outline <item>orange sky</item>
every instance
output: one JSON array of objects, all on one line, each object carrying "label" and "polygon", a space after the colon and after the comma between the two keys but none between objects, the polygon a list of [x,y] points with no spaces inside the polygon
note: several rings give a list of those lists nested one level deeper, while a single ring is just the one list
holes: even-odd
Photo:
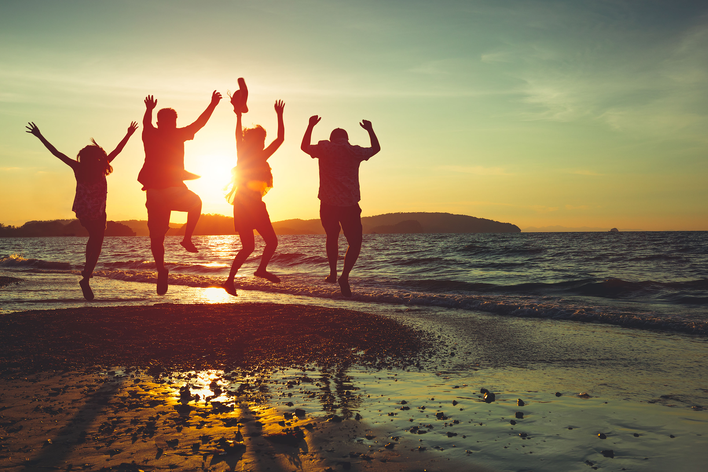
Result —
[{"label": "orange sky", "polygon": [[[119,142],[131,120],[141,122],[146,94],[155,94],[159,106],[176,108],[181,126],[192,122],[207,105],[212,90],[235,90],[237,77],[246,77],[251,93],[245,124],[262,124],[273,138],[276,126],[273,101],[285,100],[286,142],[270,160],[276,185],[265,198],[272,219],[317,218],[317,164],[298,148],[310,114],[323,116],[312,139],[326,139],[333,127],[347,128],[353,144],[368,145],[368,136],[357,124],[362,119],[372,120],[383,150],[361,168],[363,215],[408,211],[442,211],[510,222],[523,228],[548,226],[658,230],[708,230],[708,116],[708,20],[705,7],[696,2],[616,5],[596,2],[494,1],[466,2],[258,2],[220,1],[197,5],[187,1],[121,2],[4,1],[0,29],[0,223],[18,225],[33,219],[72,218],[73,173],[23,129],[32,120],[58,149],[73,157],[93,137],[107,149]],[[235,162],[234,115],[225,100],[187,148],[186,167],[204,178],[187,184],[203,198],[205,213],[231,214],[222,192]],[[144,195],[136,178],[144,157],[139,131],[114,163],[115,172],[109,176],[108,219],[145,219]]]}]

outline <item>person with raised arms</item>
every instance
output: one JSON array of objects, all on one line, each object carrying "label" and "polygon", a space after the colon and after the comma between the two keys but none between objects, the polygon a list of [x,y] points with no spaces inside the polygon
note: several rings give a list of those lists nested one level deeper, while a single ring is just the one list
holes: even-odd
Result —
[{"label": "person with raised arms", "polygon": [[[329,140],[323,140],[311,145],[313,127],[322,119],[314,114],[310,119],[301,144],[301,149],[312,157],[319,159],[319,179],[320,219],[326,234],[326,251],[330,272],[325,281],[332,283],[339,283],[342,294],[346,297],[352,296],[349,281],[349,275],[359,257],[363,240],[363,231],[361,220],[359,173],[360,162],[367,160],[380,151],[380,144],[370,121],[364,120],[359,124],[369,135],[371,145],[367,148],[349,144],[347,131],[338,127],[331,132]],[[338,243],[340,227],[346,237],[348,244],[341,275],[337,278]]]},{"label": "person with raised arms", "polygon": [[191,240],[195,228],[201,214],[202,202],[199,196],[187,188],[184,181],[199,178],[199,176],[186,171],[184,167],[184,143],[188,140],[192,140],[197,132],[205,126],[222,97],[219,92],[214,91],[209,104],[204,112],[191,124],[182,128],[177,128],[177,112],[171,108],[164,108],[158,111],[156,128],[152,123],[152,114],[158,101],[150,94],[144,100],[146,108],[143,120],[143,131],[142,136],[145,153],[145,162],[137,178],[146,192],[146,202],[151,248],[158,272],[157,285],[157,294],[164,295],[168,288],[168,271],[164,263],[164,240],[169,227],[171,211],[182,211],[188,213],[185,233],[181,245],[189,252],[199,252]]},{"label": "person with raised arms", "polygon": [[89,232],[89,238],[86,245],[85,263],[81,281],[79,282],[84,298],[89,301],[95,298],[89,282],[101,253],[107,221],[106,211],[107,191],[107,182],[106,178],[113,170],[111,163],[123,149],[138,127],[137,122],[131,122],[126,134],[113,151],[109,154],[92,139],[92,144],[85,147],[78,152],[77,159],[70,158],[56,149],[42,134],[34,122],[30,122],[27,126],[27,132],[38,138],[53,155],[72,168],[76,181],[76,191],[72,208],[81,224]]}]

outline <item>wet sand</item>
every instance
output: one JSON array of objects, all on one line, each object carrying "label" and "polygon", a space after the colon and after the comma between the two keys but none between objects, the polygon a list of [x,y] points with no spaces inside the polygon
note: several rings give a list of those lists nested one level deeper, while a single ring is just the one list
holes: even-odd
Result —
[{"label": "wet sand", "polygon": [[[332,308],[298,305],[234,304],[228,305],[158,305],[150,307],[90,308],[18,313],[0,317],[0,470],[234,470],[307,471],[372,470],[411,471],[484,470],[702,470],[708,458],[703,438],[708,432],[708,415],[688,381],[683,392],[640,385],[635,391],[607,381],[592,364],[577,360],[604,351],[608,360],[598,362],[599,368],[630,369],[614,363],[621,345],[634,351],[649,343],[684,363],[669,347],[675,341],[602,328],[602,343],[582,326],[535,323],[536,333],[523,332],[524,321],[480,318],[470,335],[452,321],[448,326],[434,325],[411,313],[386,317]],[[656,366],[658,377],[646,380],[647,385],[676,382],[659,369],[676,370],[676,366]]]}]

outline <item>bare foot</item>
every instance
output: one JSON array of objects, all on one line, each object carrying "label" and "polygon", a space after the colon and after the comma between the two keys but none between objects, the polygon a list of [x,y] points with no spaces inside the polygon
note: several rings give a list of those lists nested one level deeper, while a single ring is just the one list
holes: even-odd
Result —
[{"label": "bare foot", "polygon": [[237,296],[237,294],[234,283],[233,281],[229,281],[227,280],[222,286],[228,294],[232,295],[233,296]]},{"label": "bare foot", "polygon": [[91,288],[89,284],[89,279],[87,278],[82,278],[84,279],[80,280],[79,284],[82,290],[84,298],[89,301],[93,300],[94,299],[94,295]]},{"label": "bare foot", "polygon": [[325,280],[326,282],[331,283],[335,283],[337,282],[337,278],[336,274],[334,275],[330,274]]},{"label": "bare foot", "polygon": [[274,283],[278,283],[282,280],[277,276],[267,271],[263,270],[258,270],[253,274],[257,277],[264,278]]},{"label": "bare foot", "polygon": [[193,253],[198,253],[198,250],[194,245],[191,240],[184,240],[180,243],[188,252]]},{"label": "bare foot", "polygon": [[169,273],[167,269],[159,270],[158,269],[157,287],[157,295],[163,295],[167,292],[168,288],[168,275]]},{"label": "bare foot", "polygon": [[339,283],[342,295],[346,297],[351,297],[352,293],[348,282],[348,277],[342,276],[344,277],[340,277],[338,283]]}]

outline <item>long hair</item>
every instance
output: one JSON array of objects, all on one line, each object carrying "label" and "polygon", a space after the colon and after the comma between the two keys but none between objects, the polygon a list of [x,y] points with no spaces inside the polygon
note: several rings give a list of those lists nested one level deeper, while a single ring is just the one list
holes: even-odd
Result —
[{"label": "long hair", "polygon": [[93,144],[87,146],[80,150],[77,156],[77,159],[79,163],[88,168],[93,168],[98,170],[105,175],[108,175],[114,170],[108,161],[108,156],[104,149],[96,143],[96,141],[92,138],[91,140]]},{"label": "long hair", "polygon": [[256,125],[251,128],[247,128],[243,129],[242,134],[243,139],[244,143],[249,147],[255,144],[264,144],[266,136],[266,130],[260,125]]}]

